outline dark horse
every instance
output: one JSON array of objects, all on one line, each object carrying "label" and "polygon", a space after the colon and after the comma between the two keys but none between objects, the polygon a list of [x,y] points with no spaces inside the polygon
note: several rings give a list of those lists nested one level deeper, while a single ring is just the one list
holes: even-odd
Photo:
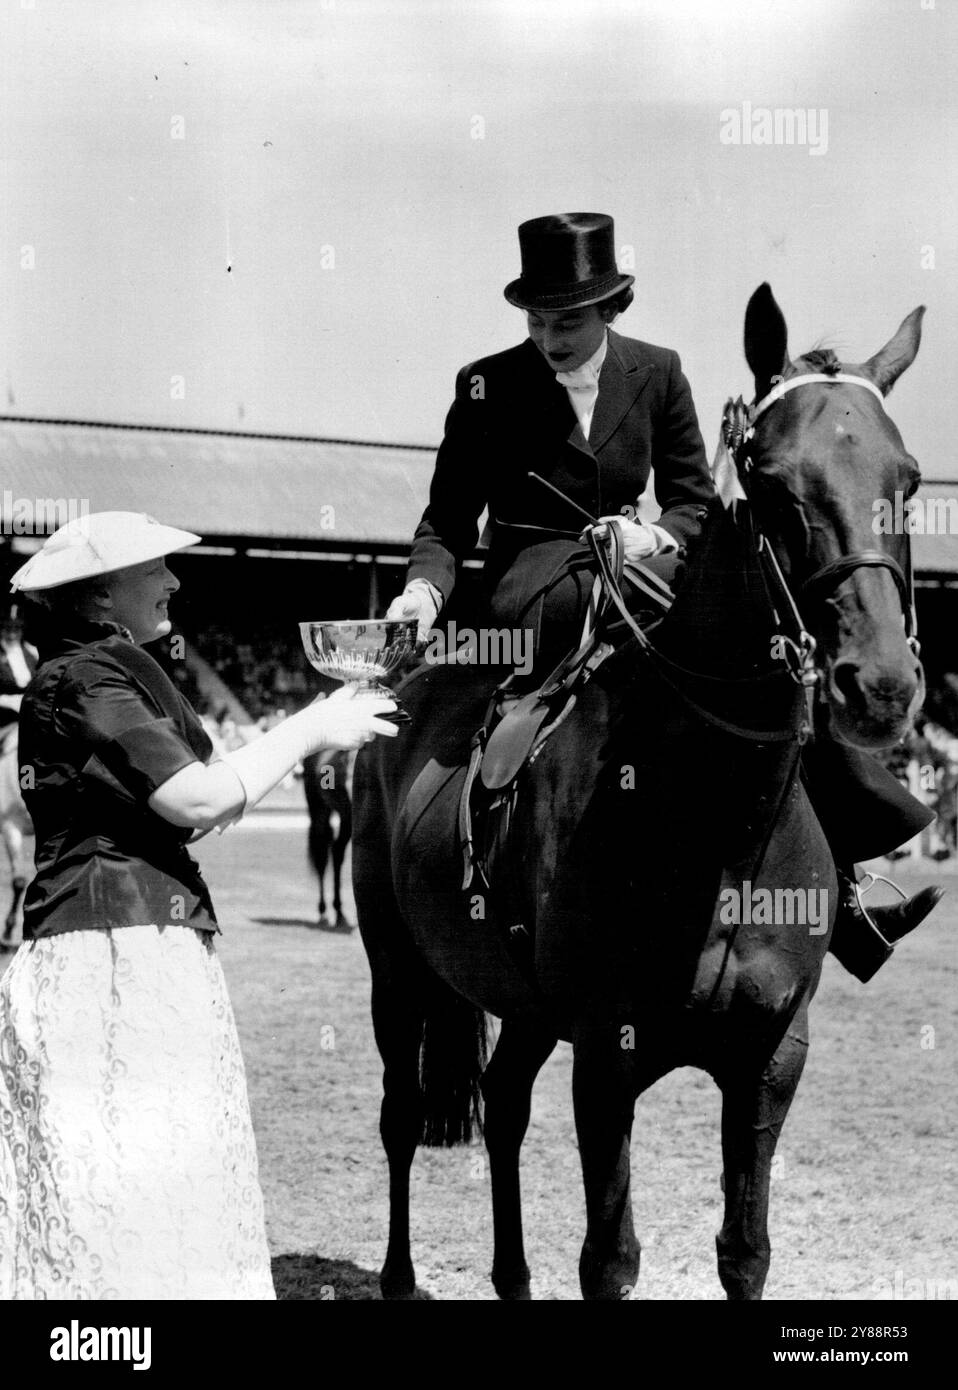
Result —
[{"label": "dark horse", "polygon": [[[319,924],[327,924],[327,904],[325,892],[325,880],[328,863],[332,860],[332,906],[335,926],[345,931],[354,929],[342,909],[341,881],[344,856],[352,835],[352,808],[348,784],[349,756],[347,752],[324,753],[319,752],[308,756],[303,763],[303,781],[310,821],[308,836],[308,850],[310,861],[319,881]],[[338,818],[338,830],[333,834],[331,817],[335,813]]]},{"label": "dark horse", "polygon": [[[749,502],[713,509],[677,600],[649,640],[641,631],[616,645],[520,779],[502,892],[464,883],[456,815],[470,724],[495,675],[433,665],[406,680],[402,696],[414,720],[397,741],[378,741],[356,762],[355,886],[361,929],[371,966],[374,1030],[385,1068],[381,1131],[390,1169],[390,1235],[381,1281],[385,1296],[410,1297],[415,1285],[409,1247],[409,1170],[416,1146],[468,1139],[483,1096],[496,1239],[492,1281],[501,1298],[529,1298],[520,1209],[519,1158],[535,1076],[560,1037],[574,1045],[573,1100],[588,1210],[579,1281],[585,1298],[620,1299],[634,1290],[640,1265],[630,1200],[630,1138],[636,1097],[674,1068],[692,1065],[710,1073],[721,1089],[725,1214],[717,1240],[719,1277],[730,1299],[759,1299],[769,1267],[767,1209],[773,1152],[802,1071],[808,1046],[808,1007],[818,982],[838,903],[833,858],[799,776],[800,745],[809,732],[811,686],[834,732],[861,749],[888,746],[902,736],[923,694],[923,678],[911,634],[907,536],[874,534],[875,500],[914,492],[920,475],[880,400],[918,352],[922,309],[911,313],[888,344],[865,364],[845,367],[825,350],[789,361],[784,320],[767,285],[747,306],[744,341],[757,392],[734,463]],[[484,1075],[482,1010],[502,1018],[500,1038]],[[485,674],[487,690],[462,692]]]}]

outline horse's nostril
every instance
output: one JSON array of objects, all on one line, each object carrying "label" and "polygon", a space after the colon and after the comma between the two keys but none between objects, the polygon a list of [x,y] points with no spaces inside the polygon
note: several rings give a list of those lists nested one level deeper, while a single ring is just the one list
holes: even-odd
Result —
[{"label": "horse's nostril", "polygon": [[858,681],[859,666],[848,660],[837,663],[832,669],[832,681],[834,689],[845,703],[850,703],[861,699],[861,691]]}]

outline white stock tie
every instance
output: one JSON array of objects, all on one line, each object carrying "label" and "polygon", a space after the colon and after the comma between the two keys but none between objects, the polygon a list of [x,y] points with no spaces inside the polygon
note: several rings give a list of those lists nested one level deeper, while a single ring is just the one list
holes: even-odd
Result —
[{"label": "white stock tie", "polygon": [[588,438],[594,408],[598,393],[599,371],[592,361],[570,372],[560,372],[556,374],[556,381],[566,389],[584,434]]}]

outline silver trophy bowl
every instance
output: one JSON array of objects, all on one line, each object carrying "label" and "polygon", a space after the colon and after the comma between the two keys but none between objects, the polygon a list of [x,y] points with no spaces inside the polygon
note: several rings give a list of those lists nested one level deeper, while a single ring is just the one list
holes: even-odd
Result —
[{"label": "silver trophy bowl", "polygon": [[[397,696],[382,681],[416,650],[418,620],[369,620],[357,621],[320,621],[299,623],[300,633],[306,657],[315,670],[332,679],[355,685],[358,691],[373,693],[395,700]],[[383,716],[396,722],[409,720],[409,715],[400,707],[395,714]]]}]

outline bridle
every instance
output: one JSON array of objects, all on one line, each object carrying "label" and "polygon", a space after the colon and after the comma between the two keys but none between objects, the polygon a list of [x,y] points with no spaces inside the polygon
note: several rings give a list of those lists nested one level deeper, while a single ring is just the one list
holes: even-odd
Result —
[{"label": "bridle", "polygon": [[[771,639],[778,645],[787,673],[803,690],[806,715],[797,739],[804,742],[813,726],[814,693],[823,675],[816,661],[816,639],[807,629],[771,542],[761,529],[756,530],[757,553],[775,624],[783,628],[783,610],[795,635],[779,630]],[[749,475],[754,465],[750,446],[754,438],[756,422],[790,391],[809,384],[852,384],[865,388],[883,402],[881,390],[866,378],[838,372],[833,374],[807,373],[779,381],[765,397],[747,407],[741,398],[728,401],[723,419],[723,437],[745,498],[749,502]],[[907,644],[917,658],[920,650],[917,635],[910,542],[906,531],[908,553],[907,572],[890,556],[878,550],[857,550],[820,566],[798,589],[798,600],[818,602],[860,568],[882,568],[891,572],[902,603]],[[588,527],[587,538],[595,558],[599,584],[604,598],[603,609],[616,608],[646,656],[653,660],[669,683],[675,685],[664,668],[672,668],[676,676],[683,670],[657,649],[629,611],[620,591],[623,568],[621,536],[615,522]],[[761,733],[733,724],[704,709],[676,685],[677,692],[703,719],[741,737],[767,742],[791,735]],[[624,571],[634,583],[635,571],[654,581],[658,579],[639,562],[632,562]],[[666,610],[670,605],[654,593],[650,594]],[[750,523],[756,520],[755,508],[749,505]]]},{"label": "bridle", "polygon": [[[754,465],[750,446],[755,436],[757,420],[790,391],[809,384],[851,384],[867,389],[883,404],[884,398],[878,387],[867,378],[840,372],[830,374],[807,373],[781,380],[758,402],[746,408],[741,398],[727,404],[723,425],[726,444],[744,494],[750,502],[749,476]],[[882,568],[890,572],[897,588],[903,609],[907,644],[917,658],[919,651],[910,540],[906,531],[907,571],[903,569],[893,557],[876,549],[855,551],[822,565],[803,582],[797,594],[798,599],[818,603],[860,568]],[[786,581],[773,547],[764,533],[758,531],[759,554],[791,615],[797,636],[793,638],[780,633],[781,641],[796,654],[797,664],[788,663],[790,671],[803,685],[814,685],[820,675],[815,663],[815,639],[805,628],[798,605]]]}]

